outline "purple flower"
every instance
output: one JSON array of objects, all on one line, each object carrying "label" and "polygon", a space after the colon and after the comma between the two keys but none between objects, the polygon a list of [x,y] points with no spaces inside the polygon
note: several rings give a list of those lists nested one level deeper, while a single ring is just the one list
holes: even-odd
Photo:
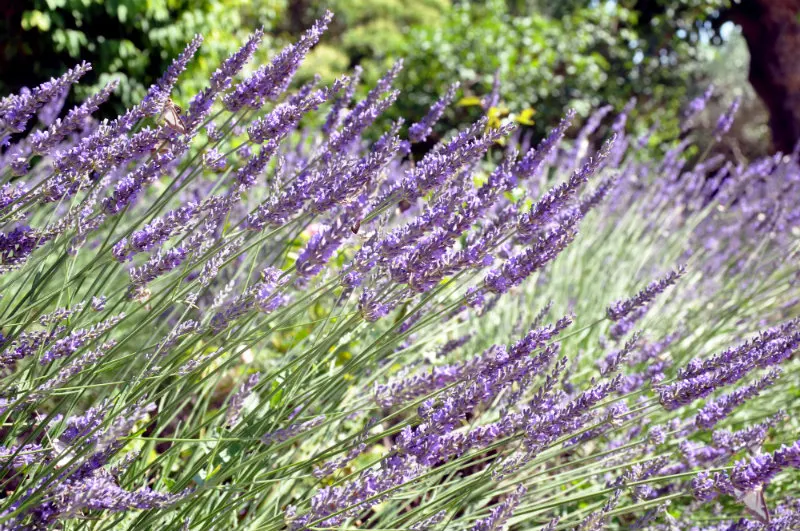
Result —
[{"label": "purple flower", "polygon": [[[164,153],[160,153],[119,181],[112,195],[103,199],[102,204],[106,213],[115,214],[120,212],[133,203],[144,187],[155,181],[168,171],[172,162],[178,159],[188,148],[188,144],[180,143],[172,146]],[[54,201],[66,195],[67,191],[60,183],[51,188],[52,192],[47,195]]]},{"label": "purple flower", "polygon": [[423,142],[432,132],[432,128],[441,117],[447,107],[455,98],[456,92],[459,86],[459,83],[453,83],[448,89],[445,95],[431,106],[427,114],[418,122],[410,125],[408,134],[409,140],[413,143]]},{"label": "purple flower", "polygon": [[181,246],[164,252],[159,252],[152,256],[146,263],[141,266],[131,268],[129,272],[132,284],[137,289],[142,288],[157,278],[179,267],[184,260],[188,255],[187,250]]},{"label": "purple flower", "polygon": [[676,270],[671,272],[666,276],[658,281],[654,281],[632,298],[618,301],[607,308],[607,317],[613,321],[618,321],[628,316],[635,310],[644,306],[652,301],[668,287],[672,285],[682,276],[685,271],[685,267],[681,266]]},{"label": "purple flower", "polygon": [[259,108],[266,100],[273,100],[285,91],[295,74],[300,64],[310,50],[318,41],[332,19],[333,15],[329,10],[322,18],[316,21],[312,27],[303,34],[297,43],[287,46],[269,63],[260,68],[246,79],[235,86],[233,90],[223,98],[224,105],[230,112],[236,112],[244,107]]},{"label": "purple flower", "polygon": [[489,272],[484,280],[484,287],[490,292],[501,294],[520,284],[534,272],[540,269],[553,260],[572,242],[577,234],[571,223],[560,225],[546,235],[538,237],[534,243],[526,250],[512,257],[501,266]]},{"label": "purple flower", "polygon": [[307,432],[321,425],[327,419],[323,414],[301,423],[293,424],[287,427],[266,434],[261,437],[261,442],[266,445],[284,442],[299,435]]},{"label": "purple flower", "polygon": [[258,29],[250,35],[247,41],[242,47],[227,58],[211,76],[210,81],[210,86],[194,96],[190,102],[189,108],[184,121],[184,125],[188,131],[193,131],[208,114],[214,102],[220,93],[230,87],[232,79],[239,73],[256,51],[263,37],[263,29]]},{"label": "purple flower", "polygon": [[311,203],[315,212],[326,212],[335,205],[344,203],[354,198],[354,202],[365,201],[359,195],[373,183],[378,175],[382,172],[394,157],[398,150],[399,140],[393,130],[382,136],[370,152],[348,167],[331,169],[339,174],[326,175],[324,185],[320,185]]},{"label": "purple flower", "polygon": [[0,265],[5,266],[18,266],[23,264],[34,250],[46,243],[49,239],[35,230],[25,226],[19,226],[7,233],[0,232]]},{"label": "purple flower", "polygon": [[253,390],[260,380],[260,373],[256,372],[248,377],[241,385],[239,389],[231,398],[228,405],[228,409],[226,413],[226,424],[231,427],[236,426],[239,422],[241,411],[245,401],[251,394]]},{"label": "purple flower", "polygon": [[359,311],[366,321],[370,322],[374,322],[385,316],[394,309],[397,301],[384,302],[380,300],[378,295],[371,289],[365,289],[360,296],[358,305]]},{"label": "purple flower", "polygon": [[225,305],[223,309],[216,313],[212,318],[210,323],[213,330],[220,331],[227,327],[231,322],[255,309],[268,314],[274,311],[287,302],[287,297],[279,292],[279,281],[284,272],[276,268],[270,267],[261,271],[261,281],[250,287],[240,296]]},{"label": "purple flower", "polygon": [[161,111],[170,96],[179,76],[186,68],[191,60],[199,49],[203,41],[202,35],[195,35],[185,48],[173,61],[155,84],[151,86],[141,104],[143,108],[152,115],[156,114]]},{"label": "purple flower", "polygon": [[598,169],[607,156],[613,144],[613,138],[605,143],[594,159],[590,159],[581,169],[573,173],[569,180],[554,187],[550,190],[538,201],[534,204],[530,211],[520,216],[517,228],[517,238],[523,242],[530,241],[553,221],[557,214],[563,211],[575,196],[578,190]]},{"label": "purple flower", "polygon": [[116,89],[119,82],[115,80],[109,83],[102,89],[85,100],[81,105],[70,110],[63,119],[57,119],[45,130],[33,132],[30,137],[30,144],[32,152],[38,154],[49,154],[53,149],[60,142],[69,134],[85,126],[87,120],[110,96]]},{"label": "purple flower", "polygon": [[215,148],[210,148],[207,152],[203,154],[202,161],[204,166],[210,170],[216,172],[220,172],[224,171],[227,165],[227,161],[225,155]]},{"label": "purple flower", "polygon": [[458,135],[442,148],[429,152],[416,166],[413,170],[408,171],[402,181],[386,192],[379,198],[378,203],[383,203],[390,197],[402,198],[412,202],[432,189],[443,185],[458,172],[460,168],[468,167],[480,160],[487,151],[497,140],[506,136],[513,128],[509,126],[498,129],[493,129],[478,137],[474,137],[474,129],[469,129]]},{"label": "purple flower", "polygon": [[574,109],[569,109],[566,115],[560,122],[536,148],[527,152],[517,164],[514,173],[519,176],[520,180],[537,178],[545,162],[564,137],[565,132],[570,126],[575,115]]},{"label": "purple flower", "polygon": [[[523,363],[524,370],[530,376],[539,372],[548,364],[552,353],[548,353],[546,356],[527,359],[534,351],[542,349],[572,323],[571,317],[563,317],[555,324],[532,330],[521,339],[512,344],[509,348],[499,345],[495,345],[487,349],[481,354],[466,361],[450,365],[435,367],[428,372],[376,386],[373,392],[377,404],[386,408],[403,403],[433,392],[455,382],[481,378],[489,379],[496,378],[498,371],[511,367],[516,363]],[[524,373],[518,371],[516,376],[520,376]]]},{"label": "purple flower", "polygon": [[684,113],[681,128],[684,131],[689,129],[692,125],[693,119],[705,110],[708,102],[714,94],[714,85],[709,85],[701,96],[696,97],[690,101]]},{"label": "purple flower", "polygon": [[254,120],[248,128],[248,134],[251,141],[259,144],[272,140],[278,141],[290,133],[297,125],[302,117],[312,110],[316,110],[319,106],[341,90],[344,85],[343,81],[338,81],[329,89],[319,90],[297,101],[278,104],[266,116]]},{"label": "purple flower", "polygon": [[191,494],[191,489],[177,494],[172,494],[155,491],[147,487],[134,491],[127,491],[120,487],[115,479],[109,474],[98,474],[75,480],[67,480],[57,486],[53,494],[58,501],[58,515],[63,518],[74,517],[84,510],[105,510],[113,512],[119,512],[133,509],[144,510],[163,508],[174,504]]},{"label": "purple flower", "polygon": [[737,96],[732,102],[726,112],[719,117],[713,133],[717,141],[720,141],[725,134],[731,129],[737,111],[741,102],[741,98]]},{"label": "purple flower", "polygon": [[606,528],[606,515],[618,505],[622,491],[618,489],[601,509],[593,512],[586,516],[578,525],[575,529],[578,531],[599,531]]},{"label": "purple flower", "polygon": [[311,499],[311,512],[294,520],[290,529],[302,529],[319,520],[318,527],[336,527],[346,519],[369,509],[389,497],[389,490],[398,488],[418,476],[422,469],[409,457],[392,456],[382,460],[380,468],[364,470],[358,477],[338,486],[324,487],[316,492]]},{"label": "purple flower", "polygon": [[732,486],[741,491],[748,492],[769,482],[781,471],[786,468],[800,468],[800,440],[789,446],[783,445],[772,454],[763,454],[736,462],[730,476]]},{"label": "purple flower", "polygon": [[599,205],[606,198],[617,182],[617,177],[610,177],[602,180],[598,186],[589,194],[580,200],[579,209],[581,214],[585,216],[590,211]]},{"label": "purple flower", "polygon": [[313,475],[319,479],[326,477],[343,468],[351,461],[357,457],[365,451],[367,447],[365,443],[359,443],[348,451],[346,455],[340,458],[325,463],[321,466],[314,468]]},{"label": "purple flower", "polygon": [[695,499],[705,502],[713,499],[718,495],[717,490],[716,483],[712,478],[709,472],[702,471],[695,476],[692,480],[692,491]]},{"label": "purple flower", "polygon": [[10,459],[11,465],[14,469],[21,469],[34,463],[39,462],[48,457],[48,453],[44,450],[42,446],[38,444],[27,444],[19,447],[15,446],[6,447],[0,446],[0,464],[6,464]]},{"label": "purple flower", "polygon": [[37,389],[34,394],[37,400],[45,392],[62,385],[81,372],[87,367],[95,364],[110,350],[116,345],[116,341],[112,340],[93,350],[88,351],[68,365],[62,367],[56,375],[42,383]]},{"label": "purple flower", "polygon": [[310,278],[317,274],[347,237],[352,236],[353,232],[352,228],[359,222],[364,212],[365,202],[363,198],[359,198],[345,208],[341,215],[336,219],[334,223],[320,230],[313,235],[305,248],[298,257],[295,266],[297,272],[301,277]]},{"label": "purple flower", "polygon": [[527,491],[528,490],[521,484],[516,487],[512,494],[507,497],[498,505],[491,510],[491,515],[483,519],[478,520],[471,529],[473,531],[487,531],[500,530],[504,528],[508,519],[512,516],[514,511]]},{"label": "purple flower", "polygon": [[695,418],[695,423],[698,428],[710,429],[720,421],[726,417],[737,407],[744,403],[749,399],[758,395],[761,391],[775,383],[782,373],[779,369],[775,369],[754,383],[725,395],[714,401],[708,403],[700,410]]},{"label": "purple flower", "polygon": [[45,105],[61,95],[73,84],[85,74],[91,70],[91,65],[85,61],[69,70],[59,78],[54,78],[40,85],[31,91],[17,95],[11,95],[0,100],[0,135],[9,132],[22,132],[33,115]]},{"label": "purple flower", "polygon": [[585,391],[565,405],[543,413],[535,413],[532,409],[528,415],[525,443],[531,453],[534,453],[550,444],[558,438],[578,430],[584,426],[588,420],[587,415],[592,407],[607,397],[618,388],[622,378],[618,376],[609,382],[599,384]]},{"label": "purple flower", "polygon": [[648,312],[649,308],[646,304],[634,310],[625,317],[613,323],[609,329],[609,335],[610,339],[617,341],[629,333],[640,319]]},{"label": "purple flower", "polygon": [[763,330],[755,336],[739,345],[730,348],[705,360],[699,359],[693,359],[683,368],[679,369],[678,374],[679,379],[690,379],[716,370],[720,368],[743,359],[751,360],[768,351],[780,351],[780,347],[791,345],[785,342],[798,332],[799,320],[795,319],[787,322],[780,326]]},{"label": "purple flower", "polygon": [[41,365],[48,364],[56,359],[69,357],[79,349],[93,341],[106,333],[119,323],[126,315],[122,313],[111,318],[93,325],[88,328],[75,330],[65,337],[55,341],[51,347],[45,351],[40,360]]},{"label": "purple flower", "polygon": [[353,70],[352,74],[347,81],[342,95],[334,100],[325,122],[321,128],[322,132],[329,135],[338,127],[343,117],[344,110],[353,98],[361,77],[363,70],[358,64]]},{"label": "purple flower", "polygon": [[620,365],[625,362],[625,361],[633,350],[639,344],[639,334],[634,334],[634,336],[626,342],[623,348],[609,354],[600,362],[597,363],[601,370],[601,376],[605,376],[613,373],[619,370]]},{"label": "purple flower", "polygon": [[431,516],[423,520],[413,524],[409,527],[410,531],[428,531],[437,525],[444,520],[447,515],[447,510],[442,510]]},{"label": "purple flower", "polygon": [[656,388],[661,404],[670,411],[709,395],[720,387],[737,382],[755,369],[771,367],[788,359],[800,344],[800,333],[796,332],[797,321],[791,321],[780,327],[761,332],[758,336],[736,347],[727,350],[706,360],[694,360],[678,372],[678,381]]},{"label": "purple flower", "polygon": [[[179,208],[168,212],[164,216],[157,218],[139,230],[133,232],[130,237],[130,241],[126,249],[133,253],[137,253],[151,250],[167,241],[171,237],[180,231],[186,229],[188,223],[197,213],[199,209],[198,205],[190,203],[188,206]],[[128,254],[116,249],[115,254],[123,256]]]}]

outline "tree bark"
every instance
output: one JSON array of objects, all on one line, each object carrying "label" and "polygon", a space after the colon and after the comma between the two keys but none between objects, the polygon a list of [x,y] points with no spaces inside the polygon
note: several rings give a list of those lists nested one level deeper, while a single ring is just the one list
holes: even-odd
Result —
[{"label": "tree bark", "polygon": [[726,18],[740,26],[750,52],[749,81],[769,110],[773,145],[776,150],[786,153],[791,152],[800,139],[800,20],[800,0],[744,0],[738,4],[733,4]]}]

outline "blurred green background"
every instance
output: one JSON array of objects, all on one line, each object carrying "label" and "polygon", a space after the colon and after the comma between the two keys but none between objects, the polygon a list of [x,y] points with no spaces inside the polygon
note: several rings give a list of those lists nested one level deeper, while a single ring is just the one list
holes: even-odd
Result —
[{"label": "blurred green background", "polygon": [[[69,97],[79,100],[112,77],[121,79],[121,86],[108,114],[135,102],[195,32],[207,37],[199,57],[183,79],[177,99],[185,101],[203,84],[220,60],[239,46],[251,30],[262,25],[269,34],[257,60],[262,61],[308,26],[327,7],[336,13],[334,24],[303,66],[299,83],[319,73],[326,82],[357,65],[364,67],[367,86],[396,58],[407,60],[400,87],[404,92],[392,112],[410,121],[423,115],[428,106],[455,80],[462,81],[461,104],[450,109],[438,131],[472,120],[484,109],[470,104],[490,92],[495,71],[501,82],[500,112],[533,114],[529,125],[538,136],[557,121],[567,107],[573,107],[585,118],[596,107],[608,104],[619,110],[636,97],[630,127],[643,131],[658,121],[663,139],[679,136],[678,117],[688,101],[713,83],[718,88],[702,125],[709,127],[735,96],[744,99],[736,128],[721,147],[743,161],[790,144],[793,137],[770,140],[770,109],[776,114],[787,97],[747,79],[754,38],[764,35],[771,18],[782,14],[762,12],[771,4],[800,5],[800,1],[730,0],[332,0],[33,0],[8,3],[0,9],[0,93],[5,94],[47,80],[83,58],[95,64],[92,76]],[[766,61],[782,59],[767,49]],[[650,143],[659,147],[661,139],[656,135]],[[796,11],[788,23],[797,25]]]}]

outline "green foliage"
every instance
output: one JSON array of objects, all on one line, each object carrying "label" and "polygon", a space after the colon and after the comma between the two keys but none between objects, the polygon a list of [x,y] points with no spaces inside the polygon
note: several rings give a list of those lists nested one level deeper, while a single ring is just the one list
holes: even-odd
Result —
[{"label": "green foliage", "polygon": [[[538,124],[551,124],[561,116],[565,107],[573,107],[584,116],[599,105],[610,104],[619,109],[633,96],[639,101],[633,114],[665,119],[668,132],[672,133],[676,124],[672,118],[686,97],[687,87],[694,74],[698,57],[697,43],[688,38],[673,38],[665,31],[661,36],[648,25],[642,26],[642,14],[633,2],[606,3],[600,8],[595,3],[569,2],[557,9],[524,8],[521,3],[492,0],[485,3],[471,2],[459,3],[440,23],[417,26],[397,54],[406,57],[405,89],[412,87],[424,93],[414,100],[401,100],[401,115],[415,115],[441,95],[452,79],[461,79],[467,95],[484,95],[490,91],[494,72],[498,69],[501,81],[501,98],[512,111],[532,107],[536,109]],[[459,115],[450,115],[451,120],[462,121]],[[648,55],[663,49],[662,54]],[[663,42],[652,42],[658,36]]]},{"label": "green foliage", "polygon": [[[484,2],[461,0],[258,0],[33,0],[31,7],[19,8],[6,24],[10,38],[1,64],[15,75],[0,81],[0,90],[9,90],[43,81],[78,60],[90,60],[95,66],[94,83],[81,89],[79,99],[112,77],[121,79],[118,101],[127,106],[141,97],[145,87],[158,77],[168,62],[196,32],[205,35],[203,58],[186,73],[185,91],[192,93],[208,78],[212,68],[254,29],[263,25],[268,35],[262,58],[293,39],[327,8],[337,15],[329,31],[307,60],[298,78],[302,83],[319,74],[325,84],[359,63],[364,69],[364,85],[371,86],[393,60],[402,57],[407,61],[401,82],[402,93],[391,118],[419,119],[454,79],[462,82],[462,97],[480,98],[490,92],[495,70],[501,75],[501,106],[518,115],[532,107],[537,114],[526,118],[539,136],[571,106],[583,116],[605,103],[620,109],[633,97],[638,98],[631,120],[641,131],[658,119],[666,136],[652,139],[655,146],[676,134],[679,109],[696,86],[707,84],[713,44],[721,41],[717,28],[712,23],[727,0],[633,0],[596,2],[589,0],[488,0]],[[463,125],[484,111],[479,106],[451,108],[437,130]]]},{"label": "green foliage", "polygon": [[[4,67],[15,74],[5,82],[0,81],[0,91],[5,91],[17,85],[33,84],[63,71],[64,66],[86,59],[94,65],[93,84],[84,85],[75,96],[81,99],[111,78],[121,79],[118,104],[129,105],[141,99],[147,86],[155,80],[174,57],[196,33],[205,36],[203,59],[195,63],[186,74],[187,84],[183,87],[189,92],[195,92],[208,77],[220,60],[236,49],[239,43],[256,27],[263,26],[269,31],[277,17],[285,7],[285,0],[262,0],[255,2],[244,0],[35,0],[7,24],[10,37],[3,59]],[[263,52],[265,58],[272,44],[268,39]]]}]

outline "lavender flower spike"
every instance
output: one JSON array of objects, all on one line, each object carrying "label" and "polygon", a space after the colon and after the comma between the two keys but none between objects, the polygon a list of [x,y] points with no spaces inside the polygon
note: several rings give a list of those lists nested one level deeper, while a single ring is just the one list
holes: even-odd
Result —
[{"label": "lavender flower spike", "polygon": [[511,258],[500,267],[489,272],[485,278],[484,283],[485,288],[491,292],[501,294],[518,285],[527,277],[553,260],[573,241],[577,233],[571,226],[565,224],[560,226],[545,236],[539,238],[532,247]]},{"label": "lavender flower spike", "polygon": [[181,73],[185,70],[189,63],[200,47],[203,41],[203,37],[199,34],[194,36],[181,53],[174,59],[172,63],[162,75],[156,83],[150,87],[148,93],[142,101],[142,105],[148,113],[155,114],[161,111],[163,106],[169,97],[176,82]]},{"label": "lavender flower spike", "polygon": [[431,107],[427,114],[418,122],[413,124],[409,128],[409,139],[412,143],[416,143],[424,141],[431,134],[433,125],[440,119],[446,108],[455,98],[456,92],[460,84],[454,82],[448,89],[445,95],[435,103]]},{"label": "lavender flower spike", "polygon": [[234,426],[238,424],[242,408],[245,402],[252,392],[255,387],[260,381],[260,373],[256,372],[247,378],[238,391],[232,397],[229,403],[226,418],[226,424],[229,426]]},{"label": "lavender flower spike", "polygon": [[249,77],[237,85],[223,100],[225,106],[230,112],[235,112],[247,106],[258,109],[265,101],[274,99],[285,91],[309,50],[316,44],[332,19],[333,15],[329,10],[321,19],[317,20],[311,28],[304,33],[297,43],[287,46],[268,64],[261,67]]},{"label": "lavender flower spike", "polygon": [[[580,170],[574,172],[568,180],[554,187],[544,194],[542,198],[533,205],[530,211],[520,216],[518,224],[518,239],[523,242],[530,241],[549,223],[560,213],[564,210],[578,191],[600,167],[614,145],[613,137],[604,144],[593,159],[589,160]],[[525,163],[524,158],[519,165]],[[588,208],[583,213],[588,212]]]},{"label": "lavender flower spike", "polygon": [[701,96],[694,98],[689,104],[683,115],[683,121],[681,125],[682,132],[691,128],[693,119],[705,110],[708,102],[714,94],[714,85],[709,85]]},{"label": "lavender flower spike", "polygon": [[736,97],[731,104],[725,113],[720,116],[713,133],[717,141],[720,141],[725,134],[731,129],[737,111],[740,105],[741,99],[742,98]]},{"label": "lavender flower spike", "polygon": [[781,374],[780,369],[774,369],[767,375],[750,385],[732,392],[715,401],[706,404],[698,413],[695,419],[695,423],[698,428],[710,429],[727,416],[737,407],[749,399],[758,395],[761,391],[775,383]]},{"label": "lavender flower spike", "polygon": [[38,154],[47,154],[70,133],[80,128],[92,113],[99,109],[100,105],[105,102],[116,89],[119,81],[113,80],[102,89],[85,100],[81,105],[70,110],[64,119],[56,119],[45,131],[36,131],[31,134],[30,141],[32,152]]},{"label": "lavender flower spike", "polygon": [[608,307],[606,312],[609,319],[613,321],[618,321],[624,318],[633,311],[645,305],[653,300],[664,291],[668,287],[674,284],[685,272],[685,266],[681,266],[676,270],[671,272],[666,276],[658,281],[654,281],[632,298],[618,301]]},{"label": "lavender flower spike", "polygon": [[772,454],[757,455],[751,458],[738,461],[735,465],[730,478],[734,488],[747,492],[767,483],[785,468],[793,468],[800,469],[800,440],[789,446],[783,445]]},{"label": "lavender flower spike", "polygon": [[439,524],[447,515],[447,510],[442,510],[428,518],[410,526],[410,531],[427,531]]},{"label": "lavender flower spike", "polygon": [[0,100],[0,136],[8,132],[20,132],[24,130],[30,118],[43,106],[61,94],[85,74],[91,70],[91,65],[85,61],[69,70],[60,77],[46,82],[27,93],[9,96]]},{"label": "lavender flower spike", "polygon": [[521,483],[511,495],[506,498],[503,502],[491,510],[490,516],[480,520],[472,527],[472,531],[491,531],[503,529],[508,519],[512,516],[514,511],[519,504],[527,490]]},{"label": "lavender flower spike", "polygon": [[184,123],[188,130],[194,130],[208,114],[214,102],[220,93],[230,87],[232,78],[240,71],[255,52],[263,38],[263,29],[257,29],[242,47],[227,58],[212,75],[210,79],[210,86],[197,94],[192,99]]},{"label": "lavender flower spike", "polygon": [[363,70],[361,66],[356,66],[347,82],[344,93],[333,102],[325,123],[321,129],[324,133],[328,135],[337,128],[343,117],[344,110],[353,98],[356,89],[359,83]]},{"label": "lavender flower spike", "polygon": [[261,437],[261,442],[266,445],[283,442],[315,428],[322,424],[326,418],[324,415],[320,415],[302,423],[294,424],[286,428],[280,429],[266,434]]},{"label": "lavender flower spike", "polygon": [[536,177],[543,166],[545,161],[562,140],[576,113],[574,109],[569,109],[558,125],[549,134],[536,148],[529,150],[517,164],[515,172],[520,180]]}]

